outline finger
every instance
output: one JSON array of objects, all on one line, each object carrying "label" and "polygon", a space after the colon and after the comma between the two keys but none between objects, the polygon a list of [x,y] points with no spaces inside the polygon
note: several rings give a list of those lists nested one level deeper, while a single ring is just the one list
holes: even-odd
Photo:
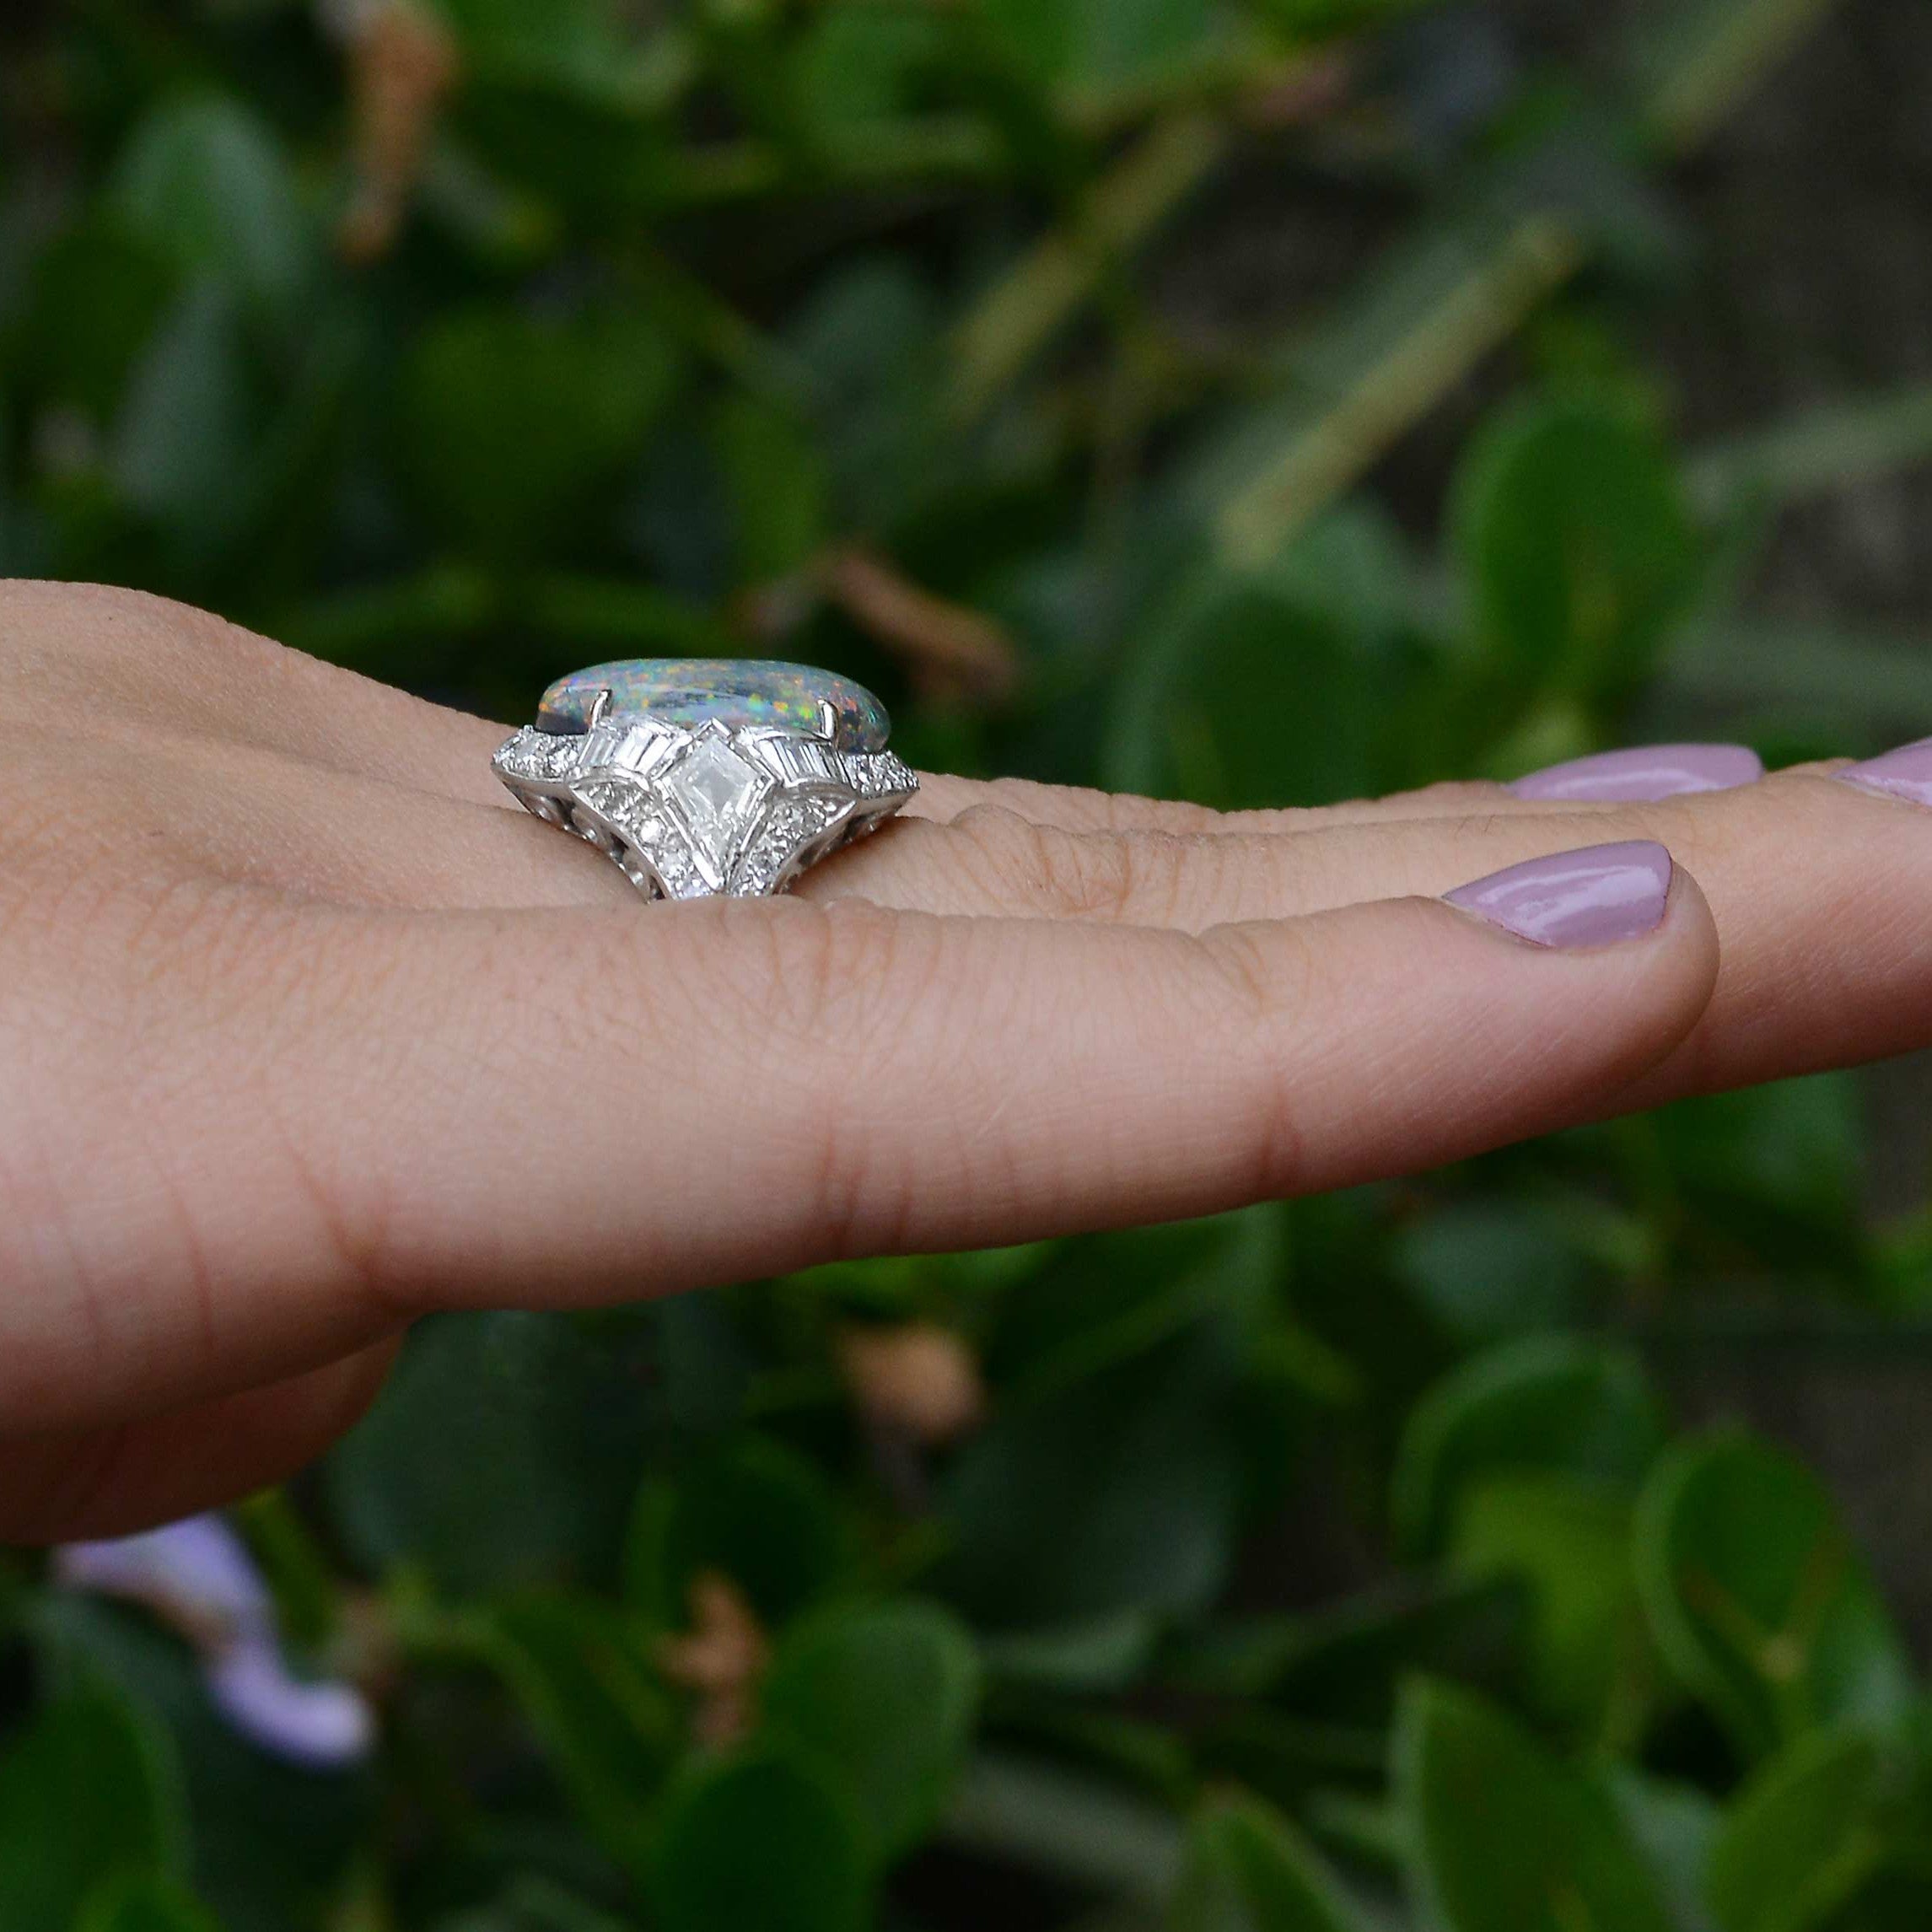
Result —
[{"label": "finger", "polygon": [[[996,806],[974,806],[948,824],[928,820],[885,826],[878,836],[825,861],[799,881],[795,891],[823,901],[852,896],[905,909],[998,917],[1105,918],[1195,931],[1235,921],[1289,917],[1378,898],[1441,892],[1459,880],[1574,842],[1654,838],[1668,845],[1717,896],[1728,897],[1727,874],[1754,874],[1789,853],[1831,867],[1832,849],[1870,815],[1866,794],[1805,770],[1733,792],[1619,807],[1478,809],[1311,826],[1296,832],[1069,831]],[[1889,829],[1902,851],[1923,844],[1932,821],[1922,818],[1917,828],[1895,820]]]},{"label": "finger", "polygon": [[[0,1416],[74,1424],[159,1386],[185,1401],[219,1375],[265,1378],[339,1353],[429,1305],[582,1302],[731,1280],[844,1255],[983,1245],[1197,1214],[1432,1164],[1597,1112],[1688,1034],[1709,992],[1716,943],[1701,894],[1681,880],[1660,926],[1628,944],[1570,953],[1536,948],[1440,903],[1411,900],[1191,935],[1097,924],[944,919],[794,901],[713,901],[636,912],[424,916],[183,912],[170,935],[147,919],[142,956],[166,943],[167,1011],[100,1027],[83,1055],[21,1056],[27,1117],[100,1122],[84,1142],[38,1142],[30,1215],[0,1218],[0,1273],[62,1285],[0,1307],[0,1343],[12,1364]],[[35,1108],[41,1080],[112,1083],[118,1105]]]},{"label": "finger", "polygon": [[0,1439],[0,1543],[25,1545],[116,1536],[214,1507],[283,1479],[315,1458],[358,1421],[378,1393],[399,1346],[393,1340],[278,1385],[206,1401],[153,1417],[110,1425]]},{"label": "finger", "polygon": [[1334,827],[1292,837],[1067,834],[995,812],[971,813],[954,826],[909,826],[830,861],[805,877],[799,890],[823,898],[853,891],[880,902],[956,911],[1167,923],[1193,932],[1231,921],[1305,915],[1360,900],[1442,892],[1456,881],[1574,843],[1585,826],[1592,840],[1654,839],[1666,845],[1704,888],[1724,939],[1718,988],[1691,1044],[1704,1086],[1737,1084],[1908,1051],[1932,1041],[1932,811],[1807,769],[1734,790],[1552,817],[1520,811]]},{"label": "finger", "polygon": [[1762,763],[1746,748],[1726,744],[1639,747],[1580,760],[1533,774],[1515,788],[1486,781],[1446,781],[1385,796],[1327,805],[1218,812],[1197,805],[1010,778],[982,783],[922,773],[920,794],[907,809],[914,815],[948,821],[978,805],[994,805],[1036,823],[1073,831],[1289,833],[1339,826],[1493,812],[1563,814],[1645,797],[1700,794],[1752,783],[1764,776]]},{"label": "finger", "polygon": [[[1536,808],[1517,799],[1501,784],[1483,780],[1448,780],[1379,798],[1353,800],[1321,806],[1296,806],[1225,812],[1197,804],[1013,778],[980,780],[921,772],[918,792],[904,810],[908,817],[947,823],[976,808],[993,806],[1033,823],[1074,832],[1147,832],[1187,836],[1207,833],[1284,834],[1344,825]],[[1540,808],[1546,815],[1566,808],[1547,801]]]}]

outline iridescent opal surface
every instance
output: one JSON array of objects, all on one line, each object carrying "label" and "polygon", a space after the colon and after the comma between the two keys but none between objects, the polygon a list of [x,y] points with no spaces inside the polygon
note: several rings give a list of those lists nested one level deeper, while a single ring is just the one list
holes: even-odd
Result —
[{"label": "iridescent opal surface", "polygon": [[815,733],[820,729],[820,703],[829,704],[836,719],[833,741],[842,750],[873,751],[885,747],[890,724],[885,710],[876,697],[851,681],[815,667],[777,661],[749,659],[644,659],[605,663],[575,672],[552,685],[543,695],[536,720],[537,729],[557,735],[586,730],[599,691],[607,689],[613,694],[608,715],[643,714],[689,729],[715,719],[733,729],[772,727]]}]

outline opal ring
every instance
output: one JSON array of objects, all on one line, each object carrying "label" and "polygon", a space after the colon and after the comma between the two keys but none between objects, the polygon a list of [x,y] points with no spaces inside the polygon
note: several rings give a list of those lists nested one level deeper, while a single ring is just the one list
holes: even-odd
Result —
[{"label": "opal ring", "polygon": [[874,829],[909,800],[918,787],[914,772],[887,749],[888,718],[878,699],[854,682],[821,670],[786,663],[735,659],[634,659],[595,665],[559,680],[543,693],[535,724],[517,732],[494,754],[493,768],[514,796],[535,815],[575,833],[615,861],[647,899],[761,896],[778,892],[826,853]]}]

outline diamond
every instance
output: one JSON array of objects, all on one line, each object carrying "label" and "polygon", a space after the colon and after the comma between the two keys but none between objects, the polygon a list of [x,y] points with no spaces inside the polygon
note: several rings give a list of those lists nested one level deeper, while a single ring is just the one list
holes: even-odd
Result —
[{"label": "diamond", "polygon": [[563,760],[574,755],[574,741],[547,736],[526,727],[504,743],[495,756],[494,762],[499,772],[515,776],[545,778],[557,774]]},{"label": "diamond", "polygon": [[908,767],[893,754],[888,751],[852,760],[858,789],[866,797],[881,797],[900,792],[908,793],[916,788],[916,780]]},{"label": "diamond", "polygon": [[580,741],[570,739],[551,738],[546,735],[532,733],[533,737],[545,740],[534,745],[530,753],[533,768],[538,776],[555,778],[568,776],[576,767]]},{"label": "diamond", "polygon": [[730,863],[771,782],[730,749],[722,738],[708,735],[700,738],[667,776],[667,783],[679,803],[700,851],[720,880],[729,869]]},{"label": "diamond", "polygon": [[666,839],[658,842],[650,848],[649,856],[668,894],[675,899],[704,896],[709,889],[681,843]]},{"label": "diamond", "polygon": [[582,741],[579,759],[581,768],[587,770],[609,767],[614,761],[615,755],[625,735],[621,729],[609,724],[600,724],[590,730]]},{"label": "diamond", "polygon": [[771,890],[775,880],[787,874],[810,845],[848,809],[848,799],[837,796],[823,795],[802,798],[785,798],[775,804],[756,831],[728,889],[737,896],[755,896]]},{"label": "diamond", "polygon": [[582,737],[552,740],[578,746],[578,768],[584,772],[610,770],[641,773],[660,759],[669,740],[665,731],[647,722],[622,718],[600,724]]},{"label": "diamond", "polygon": [[576,789],[577,796],[593,809],[608,817],[615,818],[620,815],[630,788],[616,782],[594,780],[579,783]]},{"label": "diamond", "polygon": [[632,830],[637,848],[654,869],[667,895],[675,898],[700,895],[710,890],[693,863],[683,834],[666,820],[651,812],[640,815]]}]

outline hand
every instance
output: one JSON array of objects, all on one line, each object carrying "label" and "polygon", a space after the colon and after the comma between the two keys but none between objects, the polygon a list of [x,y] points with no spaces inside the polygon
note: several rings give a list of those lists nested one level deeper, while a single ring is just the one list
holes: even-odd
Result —
[{"label": "hand", "polygon": [[[176,606],[122,591],[0,585],[0,1533],[22,1541],[113,1532],[227,1499],[300,1465],[348,1425],[374,1391],[403,1327],[428,1310],[499,1303],[558,1305],[674,1291],[849,1255],[947,1248],[1197,1214],[1399,1172],[1671,1095],[1854,1061],[1932,1041],[1932,821],[1914,806],[1807,771],[1700,798],[1624,807],[1524,802],[1483,784],[1327,810],[1237,815],[1012,783],[928,780],[912,817],[810,873],[794,898],[644,907],[606,861],[516,810],[488,770],[501,728],[419,702]],[[1436,896],[1515,862],[1623,839],[1662,841],[1680,867],[1662,900],[1572,946],[1531,944]]]}]

